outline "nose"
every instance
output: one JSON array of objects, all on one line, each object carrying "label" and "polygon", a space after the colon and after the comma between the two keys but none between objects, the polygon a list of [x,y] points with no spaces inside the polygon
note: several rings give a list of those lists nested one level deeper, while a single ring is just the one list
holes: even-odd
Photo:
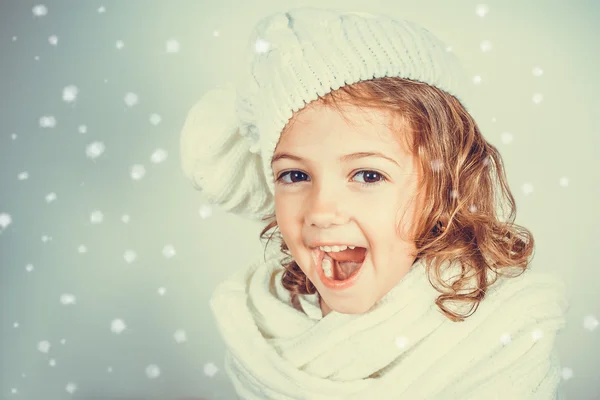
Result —
[{"label": "nose", "polygon": [[305,216],[305,224],[309,226],[325,229],[330,227],[333,225],[342,225],[347,223],[348,218],[345,212],[341,211],[341,199],[337,191],[325,189],[316,189],[316,187],[307,202]]}]

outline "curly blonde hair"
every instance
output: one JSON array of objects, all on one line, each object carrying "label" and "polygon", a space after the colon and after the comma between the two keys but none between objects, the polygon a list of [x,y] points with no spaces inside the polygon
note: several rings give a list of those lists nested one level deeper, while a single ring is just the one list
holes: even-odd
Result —
[{"label": "curly blonde hair", "polygon": [[[490,286],[497,280],[498,276],[516,268],[518,277],[527,269],[535,244],[530,231],[514,223],[516,205],[508,185],[500,154],[496,148],[484,139],[475,121],[455,97],[425,83],[393,77],[382,77],[344,86],[321,97],[315,101],[326,106],[333,106],[344,116],[339,103],[392,112],[408,123],[410,134],[398,135],[417,158],[422,177],[419,181],[418,191],[423,197],[423,213],[415,222],[412,239],[416,246],[416,260],[423,259],[429,270],[433,268],[435,278],[443,288],[439,288],[429,279],[431,284],[442,293],[436,300],[436,304],[444,315],[452,321],[460,322],[475,312]],[[299,310],[298,294],[316,294],[316,288],[293,259],[285,258],[280,262],[285,269],[281,283],[290,292],[292,304]],[[440,266],[447,262],[459,262],[463,273],[450,285],[441,279]],[[262,219],[269,224],[259,233],[262,241],[270,230],[267,246],[278,228],[275,213]],[[456,302],[470,305],[470,312],[465,315],[453,311],[445,306],[446,302]],[[507,204],[509,213],[505,221],[499,220],[497,208]],[[280,251],[290,258],[289,249],[279,232]],[[473,279],[478,283],[474,290],[464,290]],[[488,271],[495,273],[495,278],[489,282]]]}]

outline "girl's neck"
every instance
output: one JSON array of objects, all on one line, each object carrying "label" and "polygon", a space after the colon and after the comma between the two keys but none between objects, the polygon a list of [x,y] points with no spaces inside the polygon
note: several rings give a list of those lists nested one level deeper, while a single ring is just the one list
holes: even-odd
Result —
[{"label": "girl's neck", "polygon": [[321,296],[319,294],[318,296],[319,300],[319,304],[324,318],[327,315],[331,310],[327,304],[323,301]]}]

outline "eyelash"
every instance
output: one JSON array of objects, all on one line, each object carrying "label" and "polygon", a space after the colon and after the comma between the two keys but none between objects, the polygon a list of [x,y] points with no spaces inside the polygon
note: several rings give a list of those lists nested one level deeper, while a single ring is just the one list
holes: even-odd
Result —
[{"label": "eyelash", "polygon": [[[381,177],[379,181],[372,183],[366,183],[360,182],[361,187],[372,187],[380,184],[387,181],[387,178],[380,173],[376,171],[368,170],[361,170],[356,172],[353,176],[355,176],[360,173],[365,173],[369,172],[374,173]],[[308,175],[298,170],[292,170],[281,173],[275,182],[280,182],[282,185],[291,186],[301,183],[302,182],[290,182],[292,183],[283,182],[282,178],[287,175],[293,172],[299,172],[305,175]]]}]

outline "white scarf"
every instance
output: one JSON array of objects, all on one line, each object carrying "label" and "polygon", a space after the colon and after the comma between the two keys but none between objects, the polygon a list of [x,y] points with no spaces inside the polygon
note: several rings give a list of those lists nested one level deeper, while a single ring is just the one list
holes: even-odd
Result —
[{"label": "white scarf", "polygon": [[529,271],[516,278],[501,278],[490,288],[477,310],[463,322],[455,323],[446,318],[433,302],[439,294],[428,281],[424,264],[418,261],[393,289],[369,311],[360,315],[343,314],[333,311],[322,318],[317,296],[301,296],[304,313],[292,307],[288,292],[281,285],[282,266],[276,257],[265,262],[258,262],[230,277],[216,288],[211,299],[211,306],[226,344],[225,368],[239,396],[244,400],[421,399],[544,399],[554,399],[561,395],[559,359],[554,349],[555,336],[565,325],[564,314],[568,306],[563,283],[555,276]]}]

